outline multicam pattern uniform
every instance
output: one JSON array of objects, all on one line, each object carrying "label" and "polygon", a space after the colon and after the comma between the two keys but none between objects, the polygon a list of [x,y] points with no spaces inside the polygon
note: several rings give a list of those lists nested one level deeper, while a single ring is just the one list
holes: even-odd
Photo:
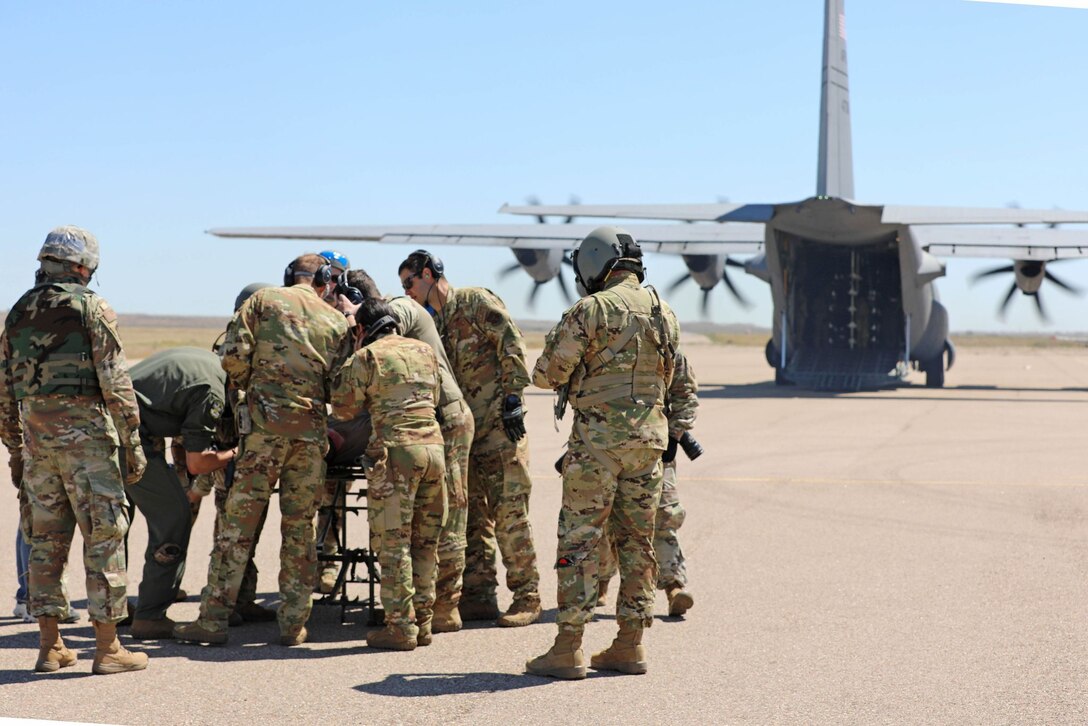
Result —
[{"label": "multicam pattern uniform", "polygon": [[424,343],[390,333],[356,352],[337,377],[332,398],[334,414],[340,419],[352,418],[365,409],[371,414],[372,431],[366,455],[376,463],[367,472],[368,517],[372,535],[380,537],[381,598],[387,624],[397,627],[409,637],[417,635],[416,624],[430,624],[433,612],[438,543],[446,506],[443,439],[434,414],[439,391],[438,365],[434,352]]},{"label": "multicam pattern uniform", "polygon": [[552,390],[570,382],[574,420],[563,471],[563,499],[558,526],[558,624],[561,630],[580,631],[591,617],[598,590],[599,542],[607,525],[616,539],[621,577],[617,611],[618,622],[646,628],[652,624],[655,562],[653,548],[654,518],[661,490],[661,453],[667,447],[668,427],[664,404],[665,392],[671,383],[674,354],[679,342],[679,327],[670,308],[648,289],[640,287],[634,272],[617,271],[608,278],[605,289],[575,303],[546,338],[545,348],[533,371],[533,383]]},{"label": "multicam pattern uniform", "polygon": [[500,299],[485,288],[450,288],[444,305],[435,318],[457,382],[472,413],[475,429],[468,469],[468,512],[466,561],[462,601],[495,602],[497,589],[496,540],[507,572],[507,586],[513,593],[515,601],[539,601],[539,579],[528,511],[531,482],[528,469],[528,437],[511,443],[502,426],[502,402],[512,393],[520,398],[529,382],[523,337]]},{"label": "multicam pattern uniform", "polygon": [[122,541],[129,525],[117,448],[124,447],[135,452],[135,469],[142,470],[145,461],[139,445],[139,414],[118,331],[116,315],[106,301],[81,285],[77,278],[62,274],[47,261],[42,266],[51,273],[17,302],[7,318],[2,342],[2,372],[0,376],[0,436],[11,454],[25,458],[22,498],[24,536],[31,543],[29,611],[35,616],[66,618],[70,607],[62,579],[76,525],[83,535],[89,617],[94,621],[110,624],[126,617],[126,566]]},{"label": "multicam pattern uniform", "polygon": [[314,516],[325,467],[327,403],[332,378],[349,355],[351,343],[345,319],[320,299],[313,287],[305,283],[286,288],[265,288],[248,299],[230,323],[220,356],[232,390],[244,393],[244,401],[236,404],[236,416],[249,416],[253,431],[242,436],[233,486],[229,492],[221,529],[212,554],[207,584],[202,593],[199,628],[223,632],[238,597],[256,531],[277,479],[279,483],[282,543],[280,553],[279,589],[282,603],[277,613],[282,634],[292,634],[307,621],[311,608],[311,591],[316,571]]},{"label": "multicam pattern uniform", "polygon": [[397,296],[388,300],[401,336],[425,342],[436,354],[440,387],[438,403],[445,458],[446,480],[447,514],[438,543],[438,569],[435,587],[435,610],[450,611],[457,607],[461,598],[466,561],[468,505],[467,489],[470,451],[475,430],[474,420],[455,377],[433,319],[423,307],[407,296]]},{"label": "multicam pattern uniform", "polygon": [[[686,513],[679,499],[677,487],[677,461],[663,463],[662,491],[656,515],[653,545],[658,567],[657,588],[663,591],[674,585],[684,588],[688,583],[685,560],[677,535],[686,517]],[[669,424],[669,437],[677,440],[694,426],[698,404],[696,379],[683,353],[676,351],[673,379],[666,398],[666,408]],[[602,586],[616,574],[617,564],[612,542],[606,530],[600,549],[600,578]]]}]

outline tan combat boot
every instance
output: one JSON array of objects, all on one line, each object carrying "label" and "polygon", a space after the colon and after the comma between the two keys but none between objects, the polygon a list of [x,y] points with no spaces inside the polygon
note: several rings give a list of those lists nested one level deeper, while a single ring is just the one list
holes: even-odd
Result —
[{"label": "tan combat boot", "polygon": [[130,635],[137,640],[162,639],[174,639],[173,631],[176,623],[166,616],[158,620],[134,619],[130,631]]},{"label": "tan combat boot", "polygon": [[683,616],[693,605],[694,601],[692,595],[684,589],[681,585],[674,583],[666,588],[666,592],[669,605],[669,615],[675,617]]},{"label": "tan combat boot", "polygon": [[325,568],[320,572],[317,590],[322,594],[332,594],[336,588],[339,573],[336,568]]},{"label": "tan combat boot", "polygon": [[148,656],[143,653],[132,653],[121,646],[116,634],[117,627],[115,623],[104,623],[93,621],[96,639],[96,650],[91,671],[95,674],[112,674],[146,669],[148,664]]},{"label": "tan combat boot", "polygon": [[496,624],[502,627],[520,627],[529,625],[537,621],[541,614],[541,605],[539,597],[534,595],[521,598],[513,602],[507,612],[497,619]]},{"label": "tan combat boot", "polygon": [[592,656],[590,666],[598,670],[609,670],[629,674],[645,674],[647,670],[646,653],[645,648],[641,643],[643,626],[620,622],[618,634],[609,648]]},{"label": "tan combat boot", "polygon": [[447,633],[461,631],[463,624],[459,609],[455,606],[450,608],[436,607],[431,624],[433,633]]},{"label": "tan combat boot", "polygon": [[66,648],[59,633],[57,617],[38,617],[40,633],[40,648],[34,671],[41,673],[55,672],[61,668],[72,666],[76,663],[77,657],[75,653]]},{"label": "tan combat boot", "polygon": [[417,646],[428,646],[433,642],[432,629],[432,620],[428,619],[427,621],[417,620],[418,634],[417,632],[416,638]]},{"label": "tan combat boot", "polygon": [[366,638],[368,646],[375,648],[405,651],[414,650],[417,646],[417,640],[414,635],[410,635],[396,625],[388,624],[383,629],[368,631]]},{"label": "tan combat boot", "polygon": [[560,631],[557,636],[551,649],[545,654],[526,662],[526,669],[530,674],[573,680],[586,678],[587,672],[581,647],[582,631]]},{"label": "tan combat boot", "polygon": [[305,625],[292,626],[286,633],[281,633],[279,640],[280,645],[290,647],[301,645],[307,641],[308,637],[308,631]]},{"label": "tan combat boot", "polygon": [[609,586],[609,580],[599,579],[598,584],[596,607],[599,607],[607,605],[607,594]]}]

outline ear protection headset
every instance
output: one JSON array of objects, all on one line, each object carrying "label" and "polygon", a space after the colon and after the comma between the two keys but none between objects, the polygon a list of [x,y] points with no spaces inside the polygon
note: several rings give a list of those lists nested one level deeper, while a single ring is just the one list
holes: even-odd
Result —
[{"label": "ear protection headset", "polygon": [[418,249],[411,254],[423,257],[424,267],[429,267],[436,278],[444,275],[444,265],[441,259],[424,249]]},{"label": "ear protection headset", "polygon": [[380,332],[385,328],[390,327],[395,331],[397,325],[395,319],[389,315],[384,315],[366,327],[363,336],[363,343],[364,345],[370,341]]},{"label": "ear protection headset", "polygon": [[295,284],[295,276],[309,276],[314,278],[314,286],[321,287],[328,285],[332,278],[332,269],[330,265],[326,264],[321,265],[316,272],[296,271],[294,267],[295,261],[293,261],[284,269],[283,283],[285,287],[289,287]]}]

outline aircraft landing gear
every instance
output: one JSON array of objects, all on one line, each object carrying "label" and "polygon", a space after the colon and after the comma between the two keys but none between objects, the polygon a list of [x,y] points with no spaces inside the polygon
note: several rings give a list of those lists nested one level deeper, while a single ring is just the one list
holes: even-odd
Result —
[{"label": "aircraft landing gear", "polygon": [[921,368],[926,375],[926,388],[943,388],[945,371],[942,357],[935,359],[921,364]]}]

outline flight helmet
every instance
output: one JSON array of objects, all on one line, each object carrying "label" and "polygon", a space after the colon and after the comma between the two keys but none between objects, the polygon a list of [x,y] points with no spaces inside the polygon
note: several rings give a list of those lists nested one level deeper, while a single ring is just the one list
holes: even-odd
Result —
[{"label": "flight helmet", "polygon": [[43,261],[48,259],[56,261],[67,262],[85,266],[93,272],[99,266],[99,243],[95,236],[90,232],[79,227],[69,225],[56,228],[49,233],[38,255],[38,260]]},{"label": "flight helmet", "polygon": [[572,259],[578,288],[591,294],[600,290],[603,282],[610,272],[616,269],[627,269],[636,273],[641,283],[645,277],[641,248],[632,236],[619,227],[603,226],[592,231],[573,252]]},{"label": "flight helmet", "polygon": [[260,290],[275,286],[269,283],[258,282],[249,284],[240,291],[236,298],[234,306],[234,312],[237,312],[248,299],[255,293]]}]

